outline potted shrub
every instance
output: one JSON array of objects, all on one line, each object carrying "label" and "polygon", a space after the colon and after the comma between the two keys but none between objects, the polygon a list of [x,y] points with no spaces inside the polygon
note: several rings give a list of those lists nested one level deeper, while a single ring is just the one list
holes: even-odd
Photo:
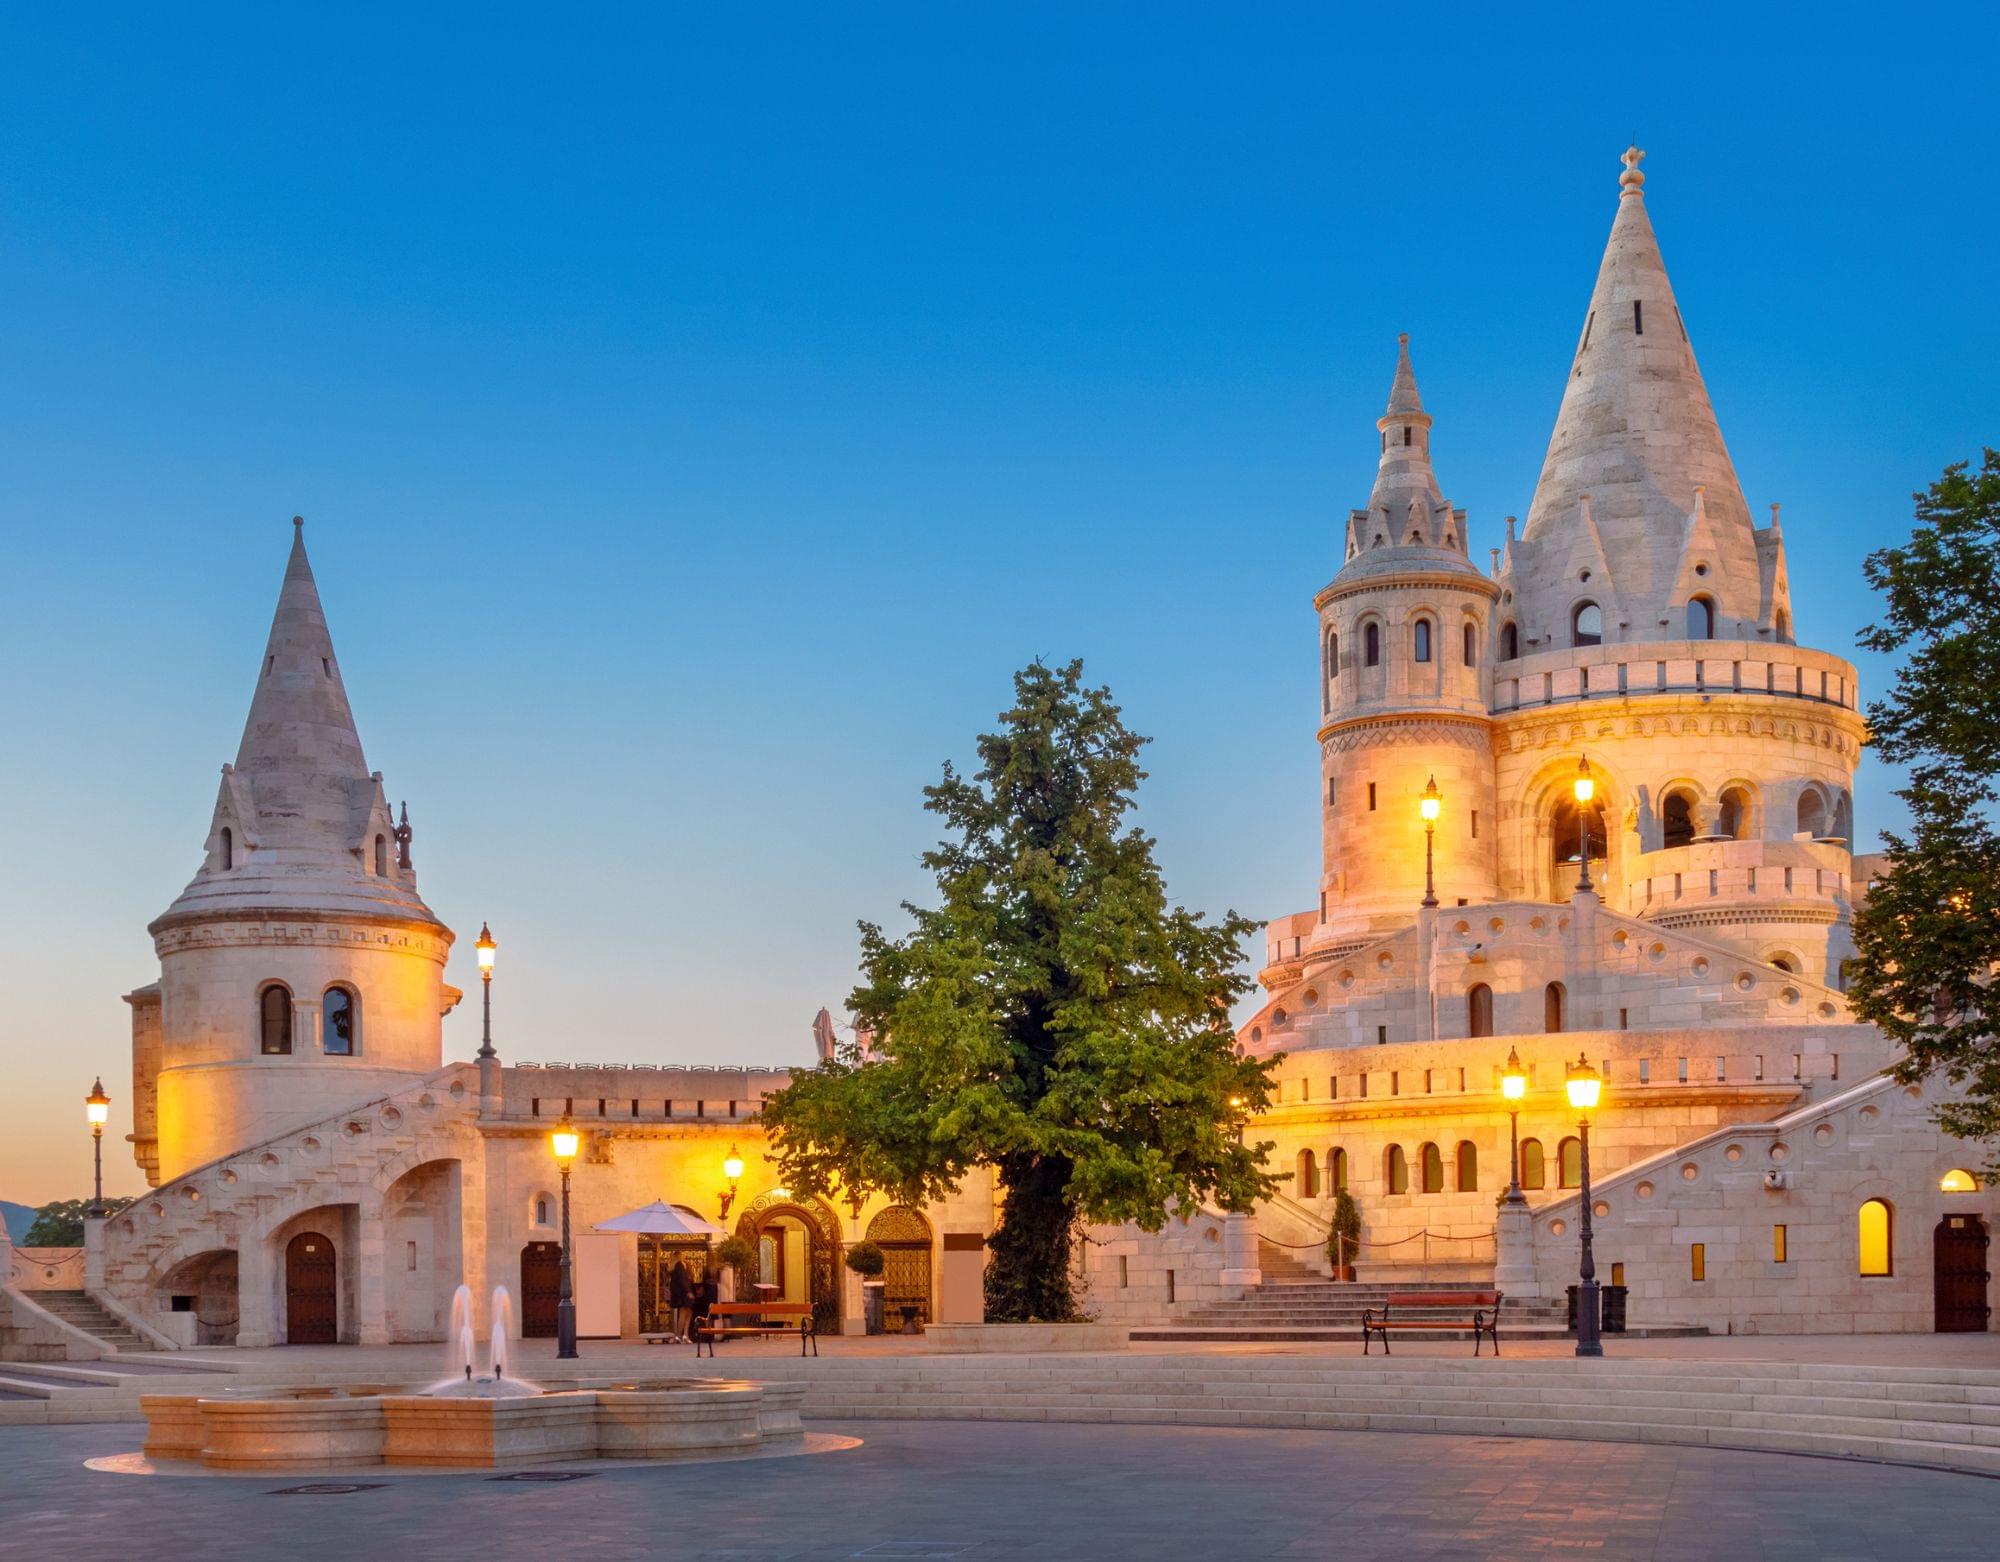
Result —
[{"label": "potted shrub", "polygon": [[862,1279],[864,1323],[865,1332],[872,1335],[885,1333],[884,1310],[885,1284],[881,1278],[886,1262],[882,1249],[875,1243],[864,1240],[848,1246],[844,1259],[846,1266]]},{"label": "potted shrub", "polygon": [[1327,1245],[1327,1254],[1335,1280],[1350,1282],[1354,1279],[1354,1260],[1358,1255],[1361,1224],[1358,1208],[1347,1190],[1343,1189],[1337,1194],[1330,1220],[1331,1229]]}]

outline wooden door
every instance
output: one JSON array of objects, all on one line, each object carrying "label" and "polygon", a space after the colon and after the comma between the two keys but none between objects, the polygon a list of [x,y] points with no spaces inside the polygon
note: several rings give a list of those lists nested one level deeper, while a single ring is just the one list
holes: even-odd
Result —
[{"label": "wooden door", "polygon": [[1989,1269],[1988,1265],[1989,1235],[1981,1217],[1969,1214],[1946,1215],[1935,1229],[1933,1245],[1935,1302],[1934,1325],[1936,1332],[1984,1332],[1989,1329],[1991,1308],[1988,1302]]},{"label": "wooden door", "polygon": [[338,1339],[337,1268],[334,1244],[320,1233],[302,1233],[291,1240],[286,1249],[287,1343],[295,1345],[336,1343]]},{"label": "wooden door", "polygon": [[522,1332],[524,1337],[553,1338],[557,1332],[557,1311],[560,1293],[561,1247],[558,1242],[530,1242],[521,1251]]}]

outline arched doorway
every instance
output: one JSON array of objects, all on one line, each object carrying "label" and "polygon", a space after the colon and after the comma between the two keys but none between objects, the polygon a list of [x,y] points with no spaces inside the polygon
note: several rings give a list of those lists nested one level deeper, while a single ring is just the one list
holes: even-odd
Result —
[{"label": "arched doorway", "polygon": [[293,1237],[286,1247],[286,1341],[291,1345],[330,1344],[338,1341],[337,1264],[333,1242],[318,1232],[303,1232]]},{"label": "arched doorway", "polygon": [[[795,1200],[789,1194],[775,1190],[754,1199],[739,1218],[738,1232],[757,1253],[757,1273],[750,1277],[778,1287],[776,1294],[786,1299],[810,1302],[814,1310],[815,1329],[827,1335],[839,1333],[841,1300],[837,1269],[840,1247],[838,1218],[819,1199]],[[739,1281],[739,1300],[755,1299],[742,1294],[745,1282]]]},{"label": "arched doorway", "polygon": [[932,1231],[926,1218],[914,1208],[898,1205],[883,1210],[874,1217],[867,1228],[866,1239],[880,1247],[884,1255],[884,1315],[895,1327],[906,1327],[911,1323],[928,1325],[932,1320]]},{"label": "arched doorway", "polygon": [[561,1248],[559,1242],[540,1241],[527,1243],[521,1251],[520,1264],[521,1328],[524,1338],[554,1338],[557,1332],[557,1310],[560,1294]]},{"label": "arched doorway", "polygon": [[1934,1327],[1937,1332],[1986,1332],[1990,1326],[1991,1307],[1988,1301],[1989,1271],[1988,1267],[1989,1235],[1983,1218],[1973,1214],[1948,1214],[1939,1223],[1934,1234]]}]

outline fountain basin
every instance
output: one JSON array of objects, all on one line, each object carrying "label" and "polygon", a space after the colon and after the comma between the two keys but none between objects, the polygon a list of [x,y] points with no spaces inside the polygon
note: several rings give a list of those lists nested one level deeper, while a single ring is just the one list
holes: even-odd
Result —
[{"label": "fountain basin", "polygon": [[469,1397],[428,1394],[403,1386],[365,1385],[230,1391],[220,1395],[143,1395],[140,1404],[149,1426],[144,1451],[148,1459],[197,1462],[214,1470],[349,1469],[371,1465],[478,1468],[596,1458],[669,1459],[739,1453],[802,1440],[798,1411],[805,1383],[766,1385],[724,1378],[624,1382],[508,1397]]}]

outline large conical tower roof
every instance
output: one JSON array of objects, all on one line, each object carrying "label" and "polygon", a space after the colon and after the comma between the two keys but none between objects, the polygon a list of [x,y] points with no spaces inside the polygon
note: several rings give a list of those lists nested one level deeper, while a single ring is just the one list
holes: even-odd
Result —
[{"label": "large conical tower roof", "polygon": [[224,767],[203,867],[155,927],[191,916],[291,915],[364,916],[402,922],[437,922],[421,897],[378,773],[369,772],[303,538],[303,522],[295,518],[290,554],[235,763]]},{"label": "large conical tower roof", "polygon": [[1691,590],[1715,600],[1719,634],[1748,636],[1767,615],[1753,525],[1674,295],[1645,204],[1641,150],[1625,152],[1619,202],[1524,532],[1513,561],[1525,630],[1539,643],[1566,620],[1579,584],[1572,564],[1602,557],[1614,578],[1592,593],[1605,609],[1607,638],[1641,640],[1679,637]]}]

